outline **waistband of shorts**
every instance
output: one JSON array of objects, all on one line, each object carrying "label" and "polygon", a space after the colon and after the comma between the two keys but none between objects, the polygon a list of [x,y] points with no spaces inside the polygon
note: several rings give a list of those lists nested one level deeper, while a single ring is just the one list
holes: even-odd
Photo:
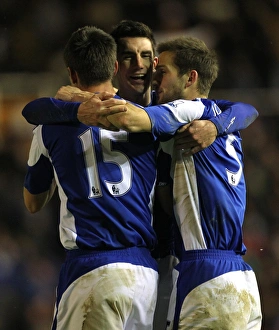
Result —
[{"label": "waistband of shorts", "polygon": [[209,249],[198,249],[200,250],[195,250],[183,251],[183,252],[180,258],[180,261],[186,261],[196,259],[203,259],[207,258],[214,259],[228,259],[232,260],[233,259],[238,260],[242,260],[242,256],[234,251],[233,250],[229,250]]},{"label": "waistband of shorts", "polygon": [[139,255],[139,254],[144,255],[150,255],[150,251],[148,248],[142,247],[132,247],[128,248],[111,250],[89,250],[79,249],[65,250],[66,252],[66,260],[69,260],[77,257],[90,256],[103,256],[108,255],[113,256],[111,255],[118,256],[124,256],[124,255],[128,256],[132,256],[136,254]]}]

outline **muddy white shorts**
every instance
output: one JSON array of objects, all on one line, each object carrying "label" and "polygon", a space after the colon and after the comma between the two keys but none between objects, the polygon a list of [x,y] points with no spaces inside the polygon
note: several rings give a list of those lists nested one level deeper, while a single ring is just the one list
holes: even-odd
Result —
[{"label": "muddy white shorts", "polygon": [[152,326],[157,295],[158,275],[156,262],[150,255],[149,251],[145,249],[133,248],[117,251],[85,253],[73,253],[68,257],[61,270],[57,294],[57,300],[55,313],[52,330],[151,330]]},{"label": "muddy white shorts", "polygon": [[196,250],[194,251],[187,251],[183,259],[174,269],[174,285],[170,300],[167,325],[166,330],[196,330],[200,329],[245,330],[260,330],[262,318],[260,298],[256,278],[254,273],[250,266],[244,262],[243,258],[232,251],[208,250]]}]

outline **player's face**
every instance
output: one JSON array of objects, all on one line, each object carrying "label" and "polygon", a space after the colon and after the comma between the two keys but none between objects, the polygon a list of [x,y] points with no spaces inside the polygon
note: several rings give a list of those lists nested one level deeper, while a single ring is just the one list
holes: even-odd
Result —
[{"label": "player's face", "polygon": [[169,102],[178,99],[183,98],[183,94],[185,83],[185,78],[178,75],[178,69],[173,62],[173,53],[168,51],[164,51],[159,55],[158,64],[156,68],[156,71],[153,76],[153,87],[155,91],[157,96],[157,100],[160,104]]},{"label": "player's face", "polygon": [[158,58],[154,58],[151,41],[147,38],[139,37],[126,37],[121,40],[124,41],[123,46],[120,46],[118,52],[118,60],[119,66],[117,76],[117,82],[120,96],[132,101],[136,102],[140,96],[142,96],[146,93],[151,91],[152,74]]}]

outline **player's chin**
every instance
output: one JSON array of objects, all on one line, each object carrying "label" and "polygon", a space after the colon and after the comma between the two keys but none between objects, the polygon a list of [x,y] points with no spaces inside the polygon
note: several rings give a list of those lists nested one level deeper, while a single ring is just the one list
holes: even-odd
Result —
[{"label": "player's chin", "polygon": [[144,86],[142,85],[133,85],[133,91],[139,94],[144,94],[145,90]]}]

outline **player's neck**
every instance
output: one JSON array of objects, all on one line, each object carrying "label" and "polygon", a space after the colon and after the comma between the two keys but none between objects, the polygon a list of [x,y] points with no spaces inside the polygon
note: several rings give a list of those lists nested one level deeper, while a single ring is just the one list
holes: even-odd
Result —
[{"label": "player's neck", "polygon": [[100,83],[102,84],[93,85],[87,88],[86,90],[90,92],[106,92],[115,93],[115,90],[111,82],[112,81],[107,81],[109,82]]},{"label": "player's neck", "polygon": [[186,90],[189,92],[183,94],[182,97],[183,98],[187,100],[193,100],[199,98],[207,98],[208,96],[209,95],[202,94],[195,90],[191,91]]}]

